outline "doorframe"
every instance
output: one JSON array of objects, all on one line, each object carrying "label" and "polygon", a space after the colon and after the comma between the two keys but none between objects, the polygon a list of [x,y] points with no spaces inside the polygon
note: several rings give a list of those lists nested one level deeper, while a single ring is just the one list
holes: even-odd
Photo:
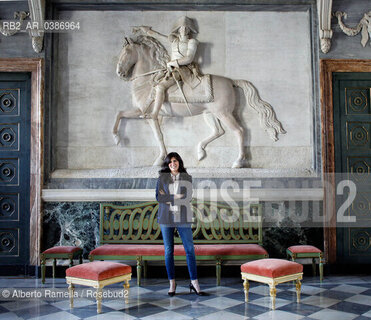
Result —
[{"label": "doorframe", "polygon": [[324,198],[323,202],[324,222],[324,249],[327,262],[332,264],[336,263],[336,224],[335,193],[331,192],[335,187],[335,157],[334,142],[333,91],[333,72],[371,72],[371,60],[362,60],[354,59],[350,60],[340,59],[322,59],[320,62],[320,79],[321,101],[321,114],[322,136],[322,170],[325,182],[324,187]]},{"label": "doorframe", "polygon": [[40,58],[0,58],[0,72],[31,72],[31,138],[30,161],[30,253],[30,265],[39,265],[39,261],[41,234],[41,214],[42,210],[41,195],[43,184],[43,174],[44,170],[43,163],[43,133],[44,95],[44,59]]}]

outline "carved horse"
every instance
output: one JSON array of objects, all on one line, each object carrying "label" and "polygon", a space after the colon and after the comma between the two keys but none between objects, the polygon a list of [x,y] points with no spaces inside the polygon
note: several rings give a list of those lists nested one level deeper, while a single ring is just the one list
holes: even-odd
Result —
[{"label": "carved horse", "polygon": [[[189,108],[183,103],[171,103],[165,101],[168,107],[162,107],[158,116],[173,117],[185,117],[203,114],[206,122],[213,132],[208,137],[199,142],[197,149],[199,161],[206,156],[205,148],[211,142],[225,133],[220,123],[231,129],[237,139],[239,154],[231,167],[238,168],[246,166],[246,157],[244,145],[244,131],[232,113],[236,107],[236,87],[241,88],[245,94],[247,103],[259,114],[261,123],[269,135],[274,141],[278,140],[277,133],[286,133],[281,124],[277,119],[274,110],[270,104],[260,99],[258,92],[252,84],[245,80],[234,80],[215,75],[211,75],[214,97],[213,102],[203,103],[189,103]],[[132,82],[132,101],[135,108],[127,111],[119,111],[116,116],[116,120],[113,129],[113,135],[116,143],[120,143],[118,129],[122,118],[142,118],[144,114],[149,112],[153,106],[152,90],[154,85],[151,80],[157,70],[165,69],[169,57],[164,47],[154,38],[147,36],[139,36],[136,41],[126,38],[117,65],[116,72],[121,79]],[[160,165],[167,154],[160,125],[158,119],[145,119],[149,122],[160,148],[160,153],[153,165]]]}]

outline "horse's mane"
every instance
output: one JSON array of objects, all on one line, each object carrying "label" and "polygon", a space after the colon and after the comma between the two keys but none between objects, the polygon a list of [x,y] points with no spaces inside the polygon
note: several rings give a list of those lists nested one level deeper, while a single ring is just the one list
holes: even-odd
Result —
[{"label": "horse's mane", "polygon": [[143,44],[149,47],[151,56],[154,60],[157,63],[162,67],[166,68],[166,64],[170,59],[170,57],[167,51],[164,47],[159,41],[152,37],[148,36],[141,35],[137,37],[136,42],[139,44]]}]

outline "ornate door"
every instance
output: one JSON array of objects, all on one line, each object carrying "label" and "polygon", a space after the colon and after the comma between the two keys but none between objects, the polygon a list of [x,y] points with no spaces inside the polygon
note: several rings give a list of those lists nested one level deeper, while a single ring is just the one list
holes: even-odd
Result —
[{"label": "ornate door", "polygon": [[29,224],[30,173],[30,110],[31,106],[30,99],[30,91],[31,85],[30,74],[26,73],[0,73],[0,265],[11,265],[24,266],[29,264],[29,241],[30,237],[29,230]]},{"label": "ornate door", "polygon": [[[344,216],[355,217],[356,221],[345,224],[337,223],[337,262],[344,263],[371,263],[371,191],[370,186],[371,146],[371,73],[335,73],[333,77],[334,93],[334,124],[335,146],[335,167],[338,187],[340,180],[351,180],[356,188],[355,198],[350,205],[345,206]],[[345,199],[352,199],[349,187],[344,189],[343,199],[336,197],[338,213],[339,209],[344,203]]]}]

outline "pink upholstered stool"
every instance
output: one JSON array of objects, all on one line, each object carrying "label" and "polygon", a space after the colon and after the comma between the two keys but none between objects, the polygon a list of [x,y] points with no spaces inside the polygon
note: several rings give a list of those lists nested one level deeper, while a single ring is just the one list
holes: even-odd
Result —
[{"label": "pink upholstered stool", "polygon": [[241,275],[242,275],[245,297],[245,302],[248,302],[248,295],[249,285],[248,280],[250,280],[268,284],[270,288],[270,293],[272,304],[272,309],[275,310],[276,289],[275,287],[277,284],[295,280],[296,282],[297,302],[300,303],[300,297],[301,283],[303,272],[303,266],[297,263],[281,259],[261,259],[246,263],[241,266]]},{"label": "pink upholstered stool", "polygon": [[[73,308],[74,286],[76,284],[87,286],[90,286],[97,289],[96,299],[97,303],[97,313],[101,313],[102,290],[104,286],[120,282],[124,282],[124,287],[127,291],[129,288],[129,282],[131,279],[131,266],[124,264],[106,261],[96,261],[94,262],[86,263],[71,267],[66,270],[66,280],[69,285],[70,307]],[[128,291],[123,294],[128,304]]]},{"label": "pink upholstered stool", "polygon": [[316,273],[316,258],[320,259],[319,260],[319,264],[320,282],[324,281],[323,280],[323,254],[321,250],[314,246],[310,245],[297,245],[289,247],[286,251],[288,256],[290,256],[292,261],[295,261],[296,259],[307,258],[312,258],[312,262],[313,274],[315,277]]},{"label": "pink upholstered stool", "polygon": [[70,261],[70,267],[74,266],[73,265],[73,259],[78,257],[79,258],[79,262],[81,265],[82,261],[82,254],[83,250],[80,248],[75,246],[58,246],[47,249],[42,253],[41,254],[41,265],[42,279],[42,283],[45,283],[45,276],[46,260],[49,259],[53,259],[53,278],[55,278],[56,259],[69,259]]}]

